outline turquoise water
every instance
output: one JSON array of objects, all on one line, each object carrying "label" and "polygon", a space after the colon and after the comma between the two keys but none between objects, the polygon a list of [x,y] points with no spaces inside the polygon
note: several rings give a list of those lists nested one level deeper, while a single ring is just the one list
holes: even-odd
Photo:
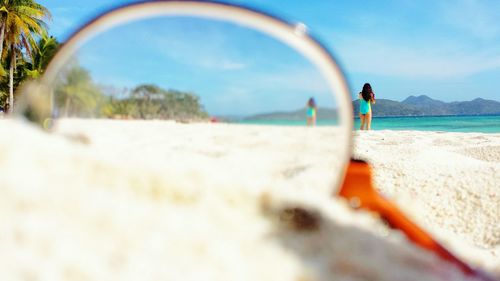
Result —
[{"label": "turquoise water", "polygon": [[[262,125],[267,125],[288,126],[306,126],[307,124],[305,119],[303,120],[248,120],[240,121],[239,123],[247,124]],[[330,120],[318,120],[317,123],[318,126],[327,126],[336,125],[338,124],[337,120],[333,120],[329,119]]]},{"label": "turquoise water", "polygon": [[[372,129],[377,130],[411,130],[434,131],[463,132],[500,133],[500,116],[428,116],[426,117],[391,117],[373,118],[372,123]],[[356,120],[355,124],[355,128],[359,128],[359,120]]]},{"label": "turquoise water", "polygon": [[[433,131],[462,132],[500,133],[500,115],[494,116],[436,116],[414,117],[376,117],[372,119],[372,130],[410,130]],[[244,121],[242,123],[250,124],[273,125],[298,126],[306,126],[305,120],[301,121],[274,120],[272,121],[264,120]],[[318,126],[336,125],[336,121],[331,120],[318,120]],[[359,129],[360,124],[359,119],[355,119],[355,129]]]}]

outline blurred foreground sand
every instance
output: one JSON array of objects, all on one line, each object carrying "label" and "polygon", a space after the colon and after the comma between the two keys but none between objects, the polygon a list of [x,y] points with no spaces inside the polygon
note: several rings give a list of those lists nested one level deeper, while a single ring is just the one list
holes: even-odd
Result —
[{"label": "blurred foreground sand", "polygon": [[[0,119],[0,222],[0,274],[7,280],[324,280],[469,280],[452,266],[413,246],[398,232],[388,230],[372,214],[351,211],[343,200],[330,197],[334,171],[339,169],[336,131],[325,128],[285,128],[215,124],[180,124],[158,121],[99,121],[67,120],[59,126],[60,135],[50,135],[15,121]],[[355,156],[369,160],[375,168],[376,182],[382,192],[402,205],[404,210],[466,260],[500,276],[499,225],[500,135],[417,132],[372,131],[356,133]]]}]

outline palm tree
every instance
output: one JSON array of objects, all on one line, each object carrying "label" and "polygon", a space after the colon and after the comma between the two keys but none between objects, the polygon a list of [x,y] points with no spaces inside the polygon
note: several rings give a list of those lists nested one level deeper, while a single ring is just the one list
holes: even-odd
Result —
[{"label": "palm tree", "polygon": [[14,82],[14,73],[17,60],[25,53],[32,58],[32,51],[37,49],[35,37],[46,32],[46,25],[43,19],[50,18],[50,12],[43,6],[32,0],[0,0],[0,37],[1,41],[0,48],[2,60],[8,58],[9,72],[9,113],[13,112],[14,98],[13,94]]},{"label": "palm tree", "polygon": [[45,32],[43,32],[39,40],[38,40],[36,48],[32,54],[32,58],[31,62],[26,65],[25,71],[28,78],[36,79],[42,74],[47,67],[48,64],[55,54],[60,46],[58,42],[54,37],[50,36]]},{"label": "palm tree", "polygon": [[60,74],[61,76],[58,80],[55,87],[55,101],[58,113],[66,117],[72,116],[85,117],[95,117],[99,115],[100,107],[104,97],[100,89],[93,81],[90,72],[79,65],[77,61],[71,61]]}]

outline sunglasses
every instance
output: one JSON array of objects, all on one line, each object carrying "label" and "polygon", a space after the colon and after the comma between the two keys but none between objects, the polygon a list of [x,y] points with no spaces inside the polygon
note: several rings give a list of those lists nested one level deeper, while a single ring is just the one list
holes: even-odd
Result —
[{"label": "sunglasses", "polygon": [[[218,130],[216,125],[235,124],[249,134],[247,146],[257,146],[261,140],[251,138],[259,133],[254,126],[265,126],[271,132],[278,126],[286,128],[276,134],[288,134],[288,141],[302,144],[303,151],[290,151],[291,143],[280,143],[275,151],[281,151],[284,157],[309,160],[304,155],[318,152],[319,143],[324,141],[335,149],[316,166],[322,171],[327,170],[329,179],[310,173],[309,178],[300,176],[306,165],[302,163],[284,173],[284,178],[297,180],[299,185],[312,185],[346,199],[353,208],[368,210],[377,214],[391,227],[402,231],[410,241],[455,265],[467,275],[482,280],[494,280],[485,273],[472,267],[454,255],[427,233],[410,220],[389,200],[375,191],[369,163],[351,159],[353,114],[351,94],[345,74],[332,53],[314,38],[304,24],[288,22],[260,11],[236,5],[209,1],[147,1],[123,6],[100,15],[76,31],[60,48],[41,79],[24,87],[15,110],[19,116],[39,125],[47,131],[70,130],[82,119],[111,119],[156,120],[175,120],[182,123],[203,122],[220,123],[213,126],[214,131]],[[237,171],[259,170],[254,164],[244,165],[236,160],[227,165],[242,165]],[[195,134],[174,144],[180,149],[197,138]],[[263,170],[251,175],[257,177],[269,171]],[[305,125],[318,127],[310,130],[302,130]],[[314,104],[314,111],[306,112],[310,104]],[[275,156],[268,155],[267,161],[273,161]],[[246,153],[238,158],[244,163]],[[288,185],[288,181],[284,180],[277,184]],[[295,130],[301,124],[300,132]]]}]

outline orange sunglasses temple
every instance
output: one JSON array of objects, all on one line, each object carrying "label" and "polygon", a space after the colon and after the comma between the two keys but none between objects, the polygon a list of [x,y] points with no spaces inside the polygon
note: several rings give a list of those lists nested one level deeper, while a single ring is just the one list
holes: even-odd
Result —
[{"label": "orange sunglasses temple", "polygon": [[347,170],[346,176],[338,195],[348,200],[353,207],[365,209],[378,213],[392,228],[398,229],[405,233],[409,240],[422,247],[435,253],[442,258],[458,266],[465,274],[475,276],[487,281],[493,281],[490,277],[481,272],[474,270],[467,264],[449,252],[430,235],[408,219],[397,207],[388,200],[381,196],[375,189],[373,184],[371,168],[366,162],[357,160],[351,160]]}]

